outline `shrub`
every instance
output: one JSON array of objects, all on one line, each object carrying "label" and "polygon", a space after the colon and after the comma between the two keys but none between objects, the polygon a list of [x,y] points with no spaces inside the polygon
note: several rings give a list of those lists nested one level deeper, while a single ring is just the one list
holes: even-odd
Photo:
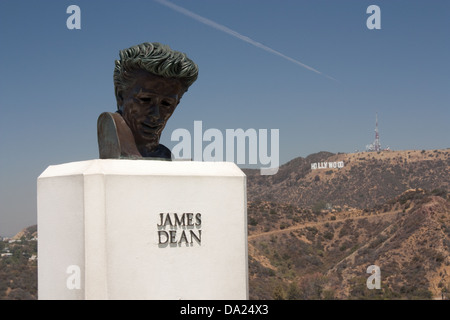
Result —
[{"label": "shrub", "polygon": [[329,240],[333,239],[334,235],[332,232],[328,231],[324,234],[324,238],[328,240]]},{"label": "shrub", "polygon": [[287,299],[290,300],[299,300],[301,297],[301,292],[297,284],[293,282],[289,285],[287,293]]},{"label": "shrub", "polygon": [[289,226],[285,223],[281,223],[280,225],[280,229],[282,230],[288,227]]},{"label": "shrub", "polygon": [[317,214],[318,213],[319,213],[326,208],[326,204],[325,201],[322,200],[318,202],[313,205],[312,209],[313,213]]},{"label": "shrub", "polygon": [[250,217],[249,219],[249,223],[251,226],[255,226],[259,223],[258,222],[254,217]]},{"label": "shrub", "polygon": [[285,300],[286,298],[286,294],[282,286],[281,285],[277,285],[274,289],[272,293],[272,296],[274,300]]}]

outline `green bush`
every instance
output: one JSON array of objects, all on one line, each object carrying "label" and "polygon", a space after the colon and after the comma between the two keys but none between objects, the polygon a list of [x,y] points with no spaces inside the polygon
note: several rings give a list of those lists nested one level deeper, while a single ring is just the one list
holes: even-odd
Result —
[{"label": "green bush", "polygon": [[257,219],[253,218],[255,217],[250,217],[249,220],[249,225],[254,226],[256,226],[258,223]]},{"label": "green bush", "polygon": [[326,208],[326,204],[325,201],[322,200],[318,202],[313,205],[312,209],[313,213],[317,214],[318,213],[319,213]]},{"label": "green bush", "polygon": [[334,233],[333,233],[329,231],[327,231],[324,235],[323,237],[328,240],[332,240],[334,236]]},{"label": "green bush", "polygon": [[272,293],[272,296],[274,300],[285,300],[286,298],[286,294],[282,286],[281,285],[277,285],[274,289]]}]

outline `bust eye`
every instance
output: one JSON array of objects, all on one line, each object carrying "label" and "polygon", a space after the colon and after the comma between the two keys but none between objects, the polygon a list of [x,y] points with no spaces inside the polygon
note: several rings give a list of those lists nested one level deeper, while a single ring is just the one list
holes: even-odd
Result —
[{"label": "bust eye", "polygon": [[140,101],[145,103],[150,102],[153,100],[149,97],[142,97],[138,99],[140,100]]},{"label": "bust eye", "polygon": [[162,106],[167,107],[171,107],[172,105],[170,102],[163,100],[161,103]]}]

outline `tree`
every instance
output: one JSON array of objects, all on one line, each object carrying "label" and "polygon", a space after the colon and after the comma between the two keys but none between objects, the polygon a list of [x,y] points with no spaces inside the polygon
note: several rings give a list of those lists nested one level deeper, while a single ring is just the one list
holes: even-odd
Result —
[{"label": "tree", "polygon": [[319,201],[313,205],[312,210],[315,214],[319,213],[326,208],[326,204],[325,201],[321,200]]},{"label": "tree", "polygon": [[286,298],[286,294],[282,286],[281,285],[277,285],[274,289],[272,295],[274,300],[285,300]]},{"label": "tree", "polygon": [[288,288],[287,297],[288,300],[299,300],[301,297],[301,292],[298,286],[295,282],[292,282],[289,286]]},{"label": "tree", "polygon": [[317,300],[322,298],[323,287],[328,281],[327,277],[319,273],[308,275],[303,278],[300,285],[301,298],[307,300]]}]

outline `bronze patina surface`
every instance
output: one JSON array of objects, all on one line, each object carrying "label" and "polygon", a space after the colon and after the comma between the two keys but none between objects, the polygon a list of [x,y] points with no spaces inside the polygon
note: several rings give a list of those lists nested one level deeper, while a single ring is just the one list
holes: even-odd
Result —
[{"label": "bronze patina surface", "polygon": [[119,158],[134,159],[171,159],[171,153],[168,148],[159,143],[162,132],[167,122],[180,102],[183,95],[198,76],[198,66],[183,53],[171,49],[167,46],[156,43],[144,43],[139,45],[120,51],[120,60],[116,60],[116,66],[114,72],[114,81],[117,109],[116,113],[104,112],[99,116],[97,124],[99,155],[101,159],[115,159]]}]

